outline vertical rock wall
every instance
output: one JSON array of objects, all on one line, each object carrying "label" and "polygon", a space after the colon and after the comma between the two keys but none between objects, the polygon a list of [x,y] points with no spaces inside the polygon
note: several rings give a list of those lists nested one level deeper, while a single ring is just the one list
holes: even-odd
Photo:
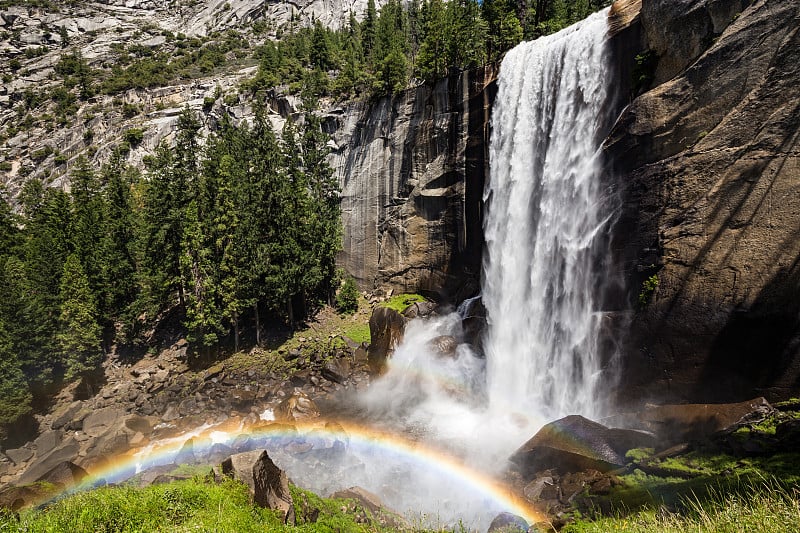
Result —
[{"label": "vertical rock wall", "polygon": [[[780,0],[643,0],[641,19],[646,47],[656,51],[660,61],[654,72],[657,86],[629,103],[606,144],[627,198],[618,229],[622,241],[631,302],[637,308],[623,362],[623,396],[678,400],[734,400],[760,393],[774,400],[800,391],[800,2]],[[642,284],[653,275],[659,284],[652,292]]]},{"label": "vertical rock wall", "polygon": [[422,85],[395,96],[357,105],[328,115],[335,146],[332,161],[342,189],[342,208],[345,246],[338,260],[363,289],[386,288],[407,291],[432,291],[458,298],[478,290],[482,244],[481,201],[487,165],[489,109],[494,95],[495,68],[484,68],[454,74],[432,86]]}]

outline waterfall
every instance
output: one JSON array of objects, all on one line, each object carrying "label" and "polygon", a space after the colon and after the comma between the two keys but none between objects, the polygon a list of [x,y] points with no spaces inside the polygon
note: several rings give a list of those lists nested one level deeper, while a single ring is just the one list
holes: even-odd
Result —
[{"label": "waterfall", "polygon": [[507,54],[501,66],[497,99],[493,108],[489,182],[485,191],[486,215],[484,225],[487,247],[484,255],[483,302],[487,310],[489,326],[485,339],[487,362],[487,392],[492,412],[510,407],[551,420],[574,412],[595,417],[600,409],[597,393],[601,371],[597,342],[600,320],[597,303],[598,281],[605,276],[596,266],[603,263],[599,244],[608,226],[610,206],[600,182],[599,150],[609,98],[608,83],[607,10],[556,34],[521,44]]}]

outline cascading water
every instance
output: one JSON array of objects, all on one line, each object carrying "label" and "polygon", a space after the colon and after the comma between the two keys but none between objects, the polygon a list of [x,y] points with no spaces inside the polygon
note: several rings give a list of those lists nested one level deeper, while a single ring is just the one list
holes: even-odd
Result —
[{"label": "cascading water", "polygon": [[601,372],[597,346],[599,318],[595,303],[596,284],[606,276],[596,270],[597,235],[604,230],[610,216],[600,183],[598,153],[608,96],[608,57],[606,12],[599,13],[562,32],[517,46],[504,57],[499,77],[499,90],[493,110],[489,181],[484,198],[486,206],[483,302],[487,310],[489,326],[485,342],[487,361],[487,395],[493,412],[508,407],[552,419],[576,412],[590,417],[599,413],[598,380]]},{"label": "cascading water", "polygon": [[[497,512],[514,510],[514,502],[485,478],[503,472],[509,454],[551,419],[576,412],[590,417],[598,413],[599,379],[597,289],[606,272],[598,271],[603,237],[611,209],[600,185],[597,149],[603,130],[607,89],[606,10],[555,35],[522,44],[508,53],[501,67],[498,96],[493,109],[490,178],[486,193],[486,249],[482,301],[488,313],[488,329],[484,342],[485,359],[467,344],[452,345],[465,337],[461,320],[479,315],[477,298],[463,303],[456,313],[407,323],[403,344],[397,347],[386,374],[354,399],[364,405],[358,423],[372,426],[366,431],[339,431],[326,425],[300,435],[295,432],[262,441],[277,464],[302,486],[324,495],[355,484],[378,494],[387,505],[402,513],[420,513],[425,524],[453,524],[460,520],[469,530],[486,528]],[[230,442],[247,428],[237,427],[227,432],[210,428],[210,442]],[[168,463],[179,450],[173,449],[170,456],[157,454],[155,459]],[[150,464],[147,457],[136,457],[136,466]],[[373,436],[376,427],[391,436]]]}]

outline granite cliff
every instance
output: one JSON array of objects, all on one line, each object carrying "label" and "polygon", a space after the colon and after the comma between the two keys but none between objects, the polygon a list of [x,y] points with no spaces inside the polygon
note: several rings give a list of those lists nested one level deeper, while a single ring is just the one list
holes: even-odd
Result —
[{"label": "granite cliff", "polygon": [[643,0],[641,14],[642,50],[651,50],[658,62],[650,74],[654,87],[636,98],[625,108],[606,145],[626,201],[617,232],[628,281],[630,301],[642,300],[635,311],[623,359],[621,396],[628,398],[668,398],[672,400],[733,400],[757,393],[774,400],[796,393],[800,384],[800,133],[800,4],[775,0],[708,0],[703,2]]}]

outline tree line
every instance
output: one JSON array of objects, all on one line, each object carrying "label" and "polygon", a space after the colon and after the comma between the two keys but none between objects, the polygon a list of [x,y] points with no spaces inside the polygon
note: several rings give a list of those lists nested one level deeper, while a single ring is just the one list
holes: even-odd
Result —
[{"label": "tree line", "polygon": [[6,288],[0,304],[0,423],[7,423],[30,411],[34,398],[43,398],[57,383],[82,377],[88,386],[112,343],[145,346],[148,332],[166,312],[177,312],[198,355],[213,356],[221,343],[228,342],[238,349],[240,331],[254,331],[257,343],[264,315],[292,323],[312,305],[331,298],[336,276],[334,259],[341,240],[338,187],[327,161],[327,140],[317,116],[307,111],[299,126],[288,121],[280,135],[275,133],[264,113],[258,112],[251,125],[224,117],[215,132],[202,139],[198,118],[187,107],[179,118],[174,146],[161,145],[147,161],[143,175],[125,164],[119,151],[100,169],[93,169],[85,159],[79,159],[70,174],[71,191],[42,186],[39,180],[28,180],[19,197],[20,213],[14,214],[5,198],[0,203],[0,284]]},{"label": "tree line", "polygon": [[314,96],[353,97],[368,94],[379,96],[401,91],[415,81],[432,81],[446,75],[450,69],[465,69],[496,61],[508,50],[524,39],[531,39],[554,32],[582,19],[608,4],[610,0],[426,0],[389,0],[378,11],[373,0],[369,1],[361,23],[351,12],[347,24],[335,31],[325,27],[318,20],[311,27],[295,28],[291,26],[275,41],[268,41],[256,49],[255,55],[260,61],[258,74],[246,87],[254,92],[287,83],[293,88],[307,87]]}]

